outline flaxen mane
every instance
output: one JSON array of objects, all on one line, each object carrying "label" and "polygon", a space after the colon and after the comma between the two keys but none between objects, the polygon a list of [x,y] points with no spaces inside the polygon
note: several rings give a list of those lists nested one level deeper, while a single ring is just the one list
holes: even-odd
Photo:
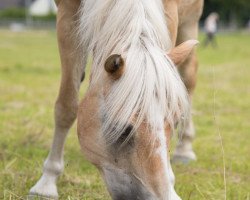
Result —
[{"label": "flaxen mane", "polygon": [[149,121],[151,129],[157,129],[159,116],[155,116],[155,109],[160,110],[160,114],[173,128],[175,123],[180,120],[183,114],[187,113],[188,102],[185,88],[175,67],[166,54],[171,45],[169,35],[165,21],[162,0],[94,0],[86,0],[82,2],[80,10],[80,20],[78,33],[81,38],[81,44],[87,46],[89,52],[93,53],[92,76],[90,87],[102,81],[105,73],[104,68],[104,64],[107,58],[112,54],[121,54],[125,61],[125,71],[121,78],[113,83],[107,95],[102,97],[102,102],[100,103],[101,111],[100,115],[103,119],[103,125],[102,129],[106,137],[109,142],[115,142],[120,136],[129,123],[136,118],[133,122],[135,130],[143,120]]}]

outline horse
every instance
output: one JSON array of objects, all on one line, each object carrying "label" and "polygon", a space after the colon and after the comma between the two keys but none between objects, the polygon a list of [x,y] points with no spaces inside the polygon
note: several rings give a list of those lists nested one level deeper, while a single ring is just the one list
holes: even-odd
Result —
[{"label": "horse", "polygon": [[[176,200],[180,199],[174,188],[174,176],[170,162],[170,138],[176,128],[177,124],[181,125],[182,139],[179,143],[174,154],[174,158],[184,160],[195,158],[191,143],[194,133],[190,111],[192,95],[196,81],[197,64],[194,47],[197,43],[196,39],[198,30],[198,23],[202,10],[203,0],[105,0],[58,0],[57,33],[62,69],[61,86],[55,106],[55,129],[53,141],[49,154],[44,163],[42,178],[30,189],[30,196],[35,195],[57,199],[58,195],[56,183],[57,177],[63,172],[63,150],[66,137],[70,128],[77,117],[77,130],[81,148],[87,159],[96,166],[104,180],[111,197],[115,200],[131,199],[155,200],[153,199]],[[90,53],[92,58],[92,63],[89,87],[81,103],[78,106],[78,92],[85,75],[85,67]]]}]

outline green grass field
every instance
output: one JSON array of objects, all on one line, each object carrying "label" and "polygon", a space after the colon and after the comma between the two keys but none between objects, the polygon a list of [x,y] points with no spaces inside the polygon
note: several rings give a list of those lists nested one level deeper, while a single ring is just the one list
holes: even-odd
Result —
[{"label": "green grass field", "polygon": [[[188,165],[173,165],[176,178],[176,191],[185,200],[219,200],[224,199],[225,187],[227,200],[250,200],[250,35],[242,33],[233,33],[229,34],[220,34],[218,38],[219,48],[214,50],[210,47],[206,49],[199,47],[198,52],[200,65],[198,75],[198,83],[194,98],[194,119],[196,126],[197,136],[194,142],[194,147],[199,160]],[[15,33],[0,29],[0,174],[0,199],[24,199],[32,185],[37,181],[41,174],[43,162],[48,153],[53,133],[53,108],[60,82],[60,65],[55,32],[47,31],[38,31]],[[65,149],[65,172],[59,179],[58,184],[60,199],[98,199],[102,200],[110,199],[97,170],[82,157],[79,147],[75,127],[73,127],[67,141]],[[81,89],[83,94],[86,87],[86,83]],[[224,152],[224,157],[221,142],[220,135],[221,135]],[[226,188],[224,182],[224,171],[226,179]],[[223,164],[223,156],[225,161],[225,172]]]}]

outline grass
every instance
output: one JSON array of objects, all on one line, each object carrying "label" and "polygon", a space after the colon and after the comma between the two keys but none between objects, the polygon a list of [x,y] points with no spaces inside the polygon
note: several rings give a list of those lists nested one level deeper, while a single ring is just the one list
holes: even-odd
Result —
[{"label": "grass", "polygon": [[[225,171],[226,182],[226,196],[228,200],[250,200],[250,132],[250,57],[250,36],[242,33],[232,33],[230,34],[220,34],[218,38],[219,48],[217,49],[199,47],[198,52],[200,65],[198,73],[198,83],[194,97],[194,119],[196,126],[197,136],[194,142],[194,147],[199,160],[188,165],[173,165],[176,178],[176,191],[184,199],[199,200],[203,199],[214,200],[224,199],[225,187],[223,175]],[[37,181],[41,174],[43,162],[48,153],[53,133],[53,108],[60,82],[60,66],[55,33],[51,31],[38,31],[15,33],[0,29],[0,161],[0,199],[22,199],[27,195],[30,187]],[[60,199],[109,199],[107,191],[96,169],[86,161],[80,152],[75,127],[73,127],[67,141],[65,149],[65,170],[58,182]],[[86,83],[81,88],[82,94],[86,88]],[[224,157],[223,155],[221,141],[224,149]],[[223,156],[225,161],[225,170],[223,164]]]}]

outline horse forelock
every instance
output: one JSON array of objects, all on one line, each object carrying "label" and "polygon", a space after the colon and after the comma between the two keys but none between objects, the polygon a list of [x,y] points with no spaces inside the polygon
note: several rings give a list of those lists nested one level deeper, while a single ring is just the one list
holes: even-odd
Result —
[{"label": "horse forelock", "polygon": [[[94,85],[103,78],[105,60],[112,54],[121,54],[125,61],[125,70],[123,75],[120,79],[113,82],[107,94],[102,96],[102,100],[100,104],[100,114],[103,118],[102,123],[102,128],[108,142],[113,143],[120,137],[129,124],[133,123],[134,131],[138,128],[142,121],[145,120],[150,123],[150,127],[155,130],[159,127],[158,117],[154,115],[161,115],[173,128],[176,121],[180,120],[183,114],[187,113],[188,102],[185,88],[176,69],[166,54],[171,45],[169,34],[166,27],[162,2],[161,0],[150,1],[140,0],[86,0],[82,2],[80,10],[80,17],[78,34],[82,40],[79,42],[88,47],[88,51],[93,52],[92,77],[90,85]],[[154,112],[158,109],[158,113]]]}]

